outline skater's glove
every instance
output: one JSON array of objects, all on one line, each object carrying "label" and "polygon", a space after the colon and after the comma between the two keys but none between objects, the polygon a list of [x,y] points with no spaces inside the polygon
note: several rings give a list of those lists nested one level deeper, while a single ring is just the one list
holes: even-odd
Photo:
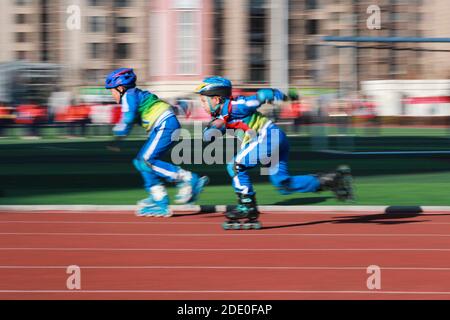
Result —
[{"label": "skater's glove", "polygon": [[213,142],[218,138],[222,137],[225,133],[226,129],[225,121],[222,119],[213,119],[207,126],[203,133],[203,141],[206,142]]},{"label": "skater's glove", "polygon": [[279,90],[275,89],[262,89],[257,92],[257,97],[260,103],[264,104],[265,103],[271,103],[275,101],[286,101],[289,99],[288,98],[284,93]]},{"label": "skater's glove", "polygon": [[223,133],[217,128],[213,126],[209,128],[206,128],[203,133],[203,141],[208,143],[213,142],[218,138],[222,137],[223,135]]}]

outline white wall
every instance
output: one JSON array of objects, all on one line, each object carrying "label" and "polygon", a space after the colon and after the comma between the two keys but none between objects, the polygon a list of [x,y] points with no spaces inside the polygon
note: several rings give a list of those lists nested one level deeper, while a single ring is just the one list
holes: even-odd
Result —
[{"label": "white wall", "polygon": [[[450,80],[380,80],[378,81],[368,81],[362,82],[362,91],[366,94],[373,97],[378,107],[378,114],[382,116],[393,116],[402,115],[402,95],[406,95],[410,97],[425,97],[450,96]],[[439,116],[450,115],[450,104],[415,104],[407,106],[407,116]]]},{"label": "white wall", "polygon": [[12,3],[10,3],[14,0],[2,0],[2,7],[0,11],[0,62],[9,62],[14,58],[11,50],[13,41],[14,39],[12,38],[13,34],[12,32],[13,28],[13,22],[11,13]]}]

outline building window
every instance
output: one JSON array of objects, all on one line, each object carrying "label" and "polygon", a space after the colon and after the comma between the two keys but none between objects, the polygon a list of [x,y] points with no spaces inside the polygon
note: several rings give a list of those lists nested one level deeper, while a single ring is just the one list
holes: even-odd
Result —
[{"label": "building window", "polygon": [[89,6],[103,6],[105,1],[106,0],[89,0]]},{"label": "building window", "polygon": [[18,33],[16,33],[16,42],[18,43],[22,43],[26,42],[26,33],[20,32]]},{"label": "building window", "polygon": [[305,7],[307,10],[311,10],[318,9],[318,0],[306,0],[305,5]]},{"label": "building window", "polygon": [[115,56],[116,59],[130,59],[131,57],[132,45],[129,43],[120,43],[116,45]]},{"label": "building window", "polygon": [[106,17],[102,16],[91,16],[93,17],[88,17],[88,28],[89,32],[96,33],[105,32],[106,30]]},{"label": "building window", "polygon": [[27,53],[24,51],[17,51],[16,54],[16,59],[19,60],[26,60]]},{"label": "building window", "polygon": [[132,23],[133,19],[128,17],[118,17],[116,20],[116,33],[131,33],[132,31]]},{"label": "building window", "polygon": [[173,1],[172,6],[172,8],[177,9],[201,9],[201,1],[199,0],[171,0]]},{"label": "building window", "polygon": [[105,72],[103,70],[95,69],[89,69],[84,71],[84,78],[90,83],[98,83],[102,81],[104,77]]},{"label": "building window", "polygon": [[266,39],[268,39],[268,25],[269,21],[268,14],[265,7],[266,1],[262,0],[250,0],[249,38],[250,55],[249,58],[249,80],[252,82],[265,82],[267,73],[266,52],[267,48]]},{"label": "building window", "polygon": [[197,16],[200,11],[194,10],[183,10],[177,12],[176,39],[176,48],[177,74],[184,75],[198,74],[198,68],[197,63],[200,52],[199,49],[198,24],[198,20]]},{"label": "building window", "polygon": [[309,60],[316,60],[318,57],[318,46],[316,45],[308,45],[305,47],[306,55],[306,59]]},{"label": "building window", "polygon": [[15,4],[18,6],[23,6],[31,4],[32,0],[15,0]]},{"label": "building window", "polygon": [[26,24],[26,15],[24,14],[17,14],[16,17],[15,22],[16,20],[16,24]]},{"label": "building window", "polygon": [[214,22],[215,20],[214,26],[214,66],[215,74],[223,74],[224,70],[224,52],[225,48],[224,33],[224,26],[225,22],[224,15],[224,4],[225,0],[214,0]]},{"label": "building window", "polygon": [[106,51],[106,47],[105,43],[90,43],[89,46],[89,54],[91,59],[100,59],[104,57]]},{"label": "building window", "polygon": [[309,35],[317,35],[319,32],[319,21],[317,20],[307,20],[306,23],[306,34]]},{"label": "building window", "polygon": [[114,3],[115,7],[123,8],[126,7],[130,7],[132,4],[132,0],[114,0]]}]

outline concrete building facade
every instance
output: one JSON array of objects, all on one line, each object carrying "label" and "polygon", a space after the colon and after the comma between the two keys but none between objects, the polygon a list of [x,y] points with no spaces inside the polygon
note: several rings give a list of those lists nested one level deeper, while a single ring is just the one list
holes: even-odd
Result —
[{"label": "concrete building facade", "polygon": [[[377,36],[444,37],[450,35],[450,22],[447,16],[449,5],[448,0],[378,0],[382,28],[371,30],[367,27],[368,9],[373,1],[366,0],[113,0],[3,0],[7,2],[0,11],[0,62],[19,60],[56,63],[63,66],[65,86],[100,86],[107,71],[126,65],[136,69],[140,82],[165,92],[189,92],[202,77],[216,74],[228,77],[238,86],[255,87],[268,85],[300,87],[305,86],[341,88],[343,82],[352,83],[369,80],[392,79],[416,79],[447,78],[450,74],[450,63],[448,52],[429,52],[416,49],[449,50],[449,45],[411,44],[361,44],[356,48],[338,48],[326,45],[322,40],[322,36]],[[80,22],[79,27],[74,27],[76,19],[78,13]]]}]

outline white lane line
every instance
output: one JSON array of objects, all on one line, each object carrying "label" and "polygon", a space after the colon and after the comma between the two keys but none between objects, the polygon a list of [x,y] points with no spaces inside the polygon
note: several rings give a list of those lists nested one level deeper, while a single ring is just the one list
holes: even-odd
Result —
[{"label": "white lane line", "polygon": [[0,293],[10,294],[17,293],[40,294],[68,294],[72,295],[79,294],[127,294],[131,293],[136,294],[237,294],[241,293],[254,294],[335,294],[358,294],[381,295],[450,295],[450,291],[377,291],[368,291],[370,290],[362,291],[329,291],[323,290],[319,291],[305,290],[0,290]]},{"label": "white lane line", "polygon": [[311,234],[305,233],[294,233],[290,234],[272,233],[256,233],[261,231],[254,231],[255,233],[243,233],[199,234],[165,233],[161,234],[153,233],[25,233],[15,232],[5,233],[0,233],[0,236],[80,236],[103,237],[146,237],[222,237],[442,237],[449,238],[450,234],[391,234],[387,233],[373,234],[348,234],[344,233],[340,234],[312,233]]},{"label": "white lane line", "polygon": [[[367,266],[355,267],[337,267],[315,266],[306,266],[302,267],[292,266],[84,266],[80,265],[80,269],[103,270],[143,270],[150,269],[148,270],[169,269],[178,270],[189,269],[234,270],[362,270],[367,271]],[[379,267],[383,270],[389,270],[394,271],[398,270],[403,271],[450,271],[450,267]],[[0,270],[10,270],[21,269],[38,270],[42,269],[46,270],[57,269],[62,269],[66,270],[68,266],[0,266]]]},{"label": "white lane line", "polygon": [[[259,206],[259,209],[264,212],[274,212],[283,214],[290,213],[298,214],[303,212],[312,213],[330,213],[339,214],[357,213],[362,212],[368,214],[379,213],[383,213],[387,210],[393,210],[404,213],[421,211],[421,215],[433,214],[437,213],[444,214],[450,214],[450,206],[353,206],[349,205],[333,206],[292,206],[268,205],[266,206]],[[70,213],[79,213],[90,214],[95,213],[118,214],[133,212],[136,210],[136,206],[130,205],[0,205],[0,212],[7,213],[41,213],[47,211],[52,211]],[[202,206],[171,206],[174,212],[178,213],[195,212],[201,212]],[[220,213],[226,211],[226,206],[222,205],[216,206],[203,206],[210,208],[215,207],[215,212]]]},{"label": "white lane line", "polygon": [[[119,221],[115,222],[116,221],[16,221],[10,220],[12,221],[0,221],[0,224],[69,224],[73,224],[104,225],[112,225],[116,224],[121,225],[121,224],[128,225],[218,225],[218,222],[188,222],[166,221],[168,220],[162,221],[148,221],[134,222],[122,221],[124,222]],[[293,222],[278,222],[280,223],[284,223],[288,224]],[[270,223],[273,224],[278,224],[276,223]]]},{"label": "white lane line", "polygon": [[[122,224],[127,225],[217,225],[217,222],[181,222],[172,220],[168,221],[167,220],[161,221],[154,220],[152,221],[130,222],[128,221],[55,221],[57,220],[49,221],[43,220],[39,221],[17,220],[12,220],[8,221],[0,221],[0,225],[3,224],[69,224],[69,225],[73,224],[104,225],[112,225],[116,224],[118,225]],[[295,224],[310,223],[315,221],[305,220],[300,221],[280,221],[266,222],[263,224],[267,226],[270,225]],[[450,222],[425,222],[415,221],[419,226],[428,225],[450,225]],[[326,221],[332,223],[336,221]],[[336,222],[340,222],[337,219]]]},{"label": "white lane line", "polygon": [[78,251],[95,252],[210,252],[214,253],[225,252],[334,252],[391,252],[402,252],[400,251],[409,252],[450,252],[450,248],[64,248],[22,247],[1,247],[0,251],[61,251],[74,252]]},{"label": "white lane line", "polygon": [[[316,211],[310,210],[309,212],[305,211],[291,211],[287,210],[283,212],[281,211],[269,211],[261,210],[262,216],[270,216],[274,215],[279,216],[334,216],[338,217],[345,216],[351,217],[358,216],[380,216],[380,220],[385,216],[387,218],[394,219],[396,215],[411,214],[411,219],[416,218],[423,218],[431,216],[437,217],[442,216],[450,216],[450,211],[433,211],[422,213],[411,213],[409,212],[393,213],[388,214],[383,211],[359,211],[355,210],[341,211]],[[11,212],[2,212],[0,209],[0,218],[4,218],[4,216],[11,215],[17,216],[20,215],[31,215],[35,216],[44,215],[50,215],[55,216],[59,215],[64,216],[78,215],[89,216],[105,216],[126,217],[130,217],[142,220],[142,221],[149,220],[156,221],[161,220],[164,218],[152,217],[136,217],[135,211],[117,212],[104,212],[100,211],[96,212],[64,211],[43,211]],[[194,212],[175,212],[173,217],[170,220],[182,218],[191,218],[199,215],[198,211]],[[204,216],[219,218],[224,216],[224,210],[212,213],[201,213]],[[405,218],[399,217],[400,220]]]}]

